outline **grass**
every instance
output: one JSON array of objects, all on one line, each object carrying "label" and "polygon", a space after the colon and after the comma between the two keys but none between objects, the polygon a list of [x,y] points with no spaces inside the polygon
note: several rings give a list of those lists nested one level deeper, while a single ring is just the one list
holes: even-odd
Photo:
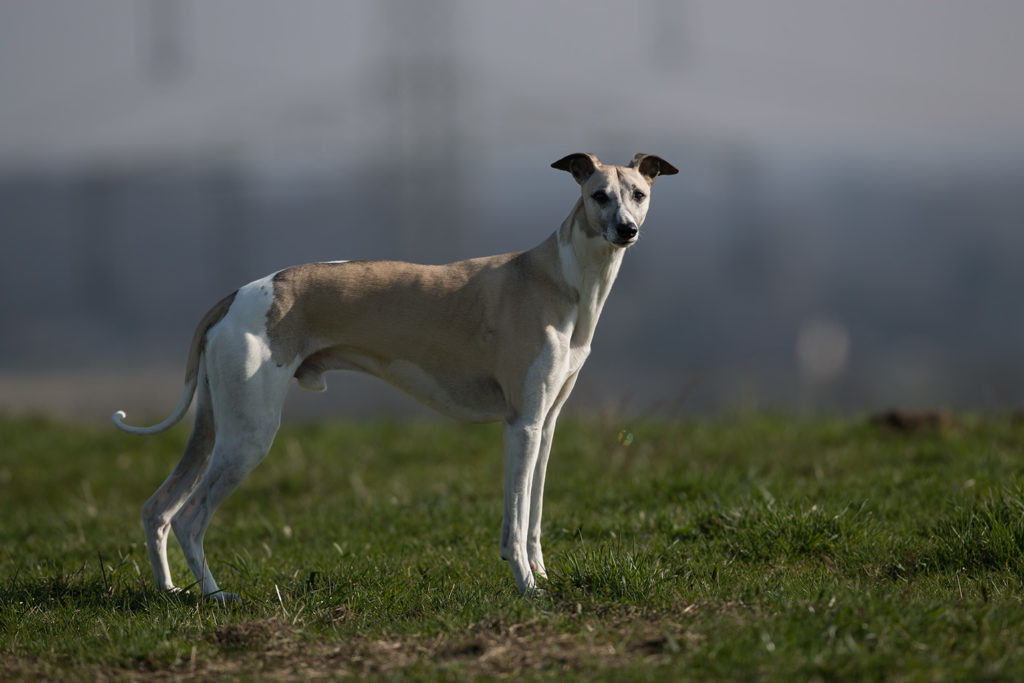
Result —
[{"label": "grass", "polygon": [[[500,427],[427,422],[313,423],[284,427],[271,454],[219,511],[206,538],[210,561],[222,587],[243,594],[244,605],[221,607],[196,599],[196,587],[175,596],[154,592],[138,515],[140,505],[176,463],[187,436],[186,427],[148,440],[39,418],[0,418],[0,679],[185,677],[300,678],[354,675],[417,680],[520,676],[533,679],[690,680],[754,677],[760,680],[1021,680],[1024,674],[1024,424],[1009,418],[965,416],[910,431],[886,429],[864,420],[797,420],[744,416],[725,419],[670,421],[565,420],[556,438],[545,503],[546,595],[531,601],[520,598],[497,549],[501,510]],[[180,584],[191,580],[173,540],[171,567]]]}]

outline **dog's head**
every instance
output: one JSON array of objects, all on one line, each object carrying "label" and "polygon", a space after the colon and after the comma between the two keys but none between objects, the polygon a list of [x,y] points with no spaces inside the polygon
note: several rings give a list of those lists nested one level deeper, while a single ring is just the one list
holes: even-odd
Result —
[{"label": "dog's head", "polygon": [[656,155],[636,154],[628,166],[603,165],[595,155],[587,153],[574,153],[553,163],[551,167],[570,172],[581,187],[587,234],[593,237],[601,236],[612,246],[625,248],[638,240],[639,231],[648,210],[651,186],[657,176],[677,174],[679,170]]}]

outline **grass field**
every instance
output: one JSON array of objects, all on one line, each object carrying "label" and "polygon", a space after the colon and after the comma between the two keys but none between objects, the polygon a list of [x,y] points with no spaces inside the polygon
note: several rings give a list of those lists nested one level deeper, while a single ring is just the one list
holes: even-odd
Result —
[{"label": "grass field", "polygon": [[[672,421],[566,420],[556,438],[545,504],[545,553],[550,573],[543,598],[522,600],[497,552],[501,510],[500,428],[427,422],[315,423],[283,428],[270,456],[216,515],[205,545],[220,585],[242,594],[245,604],[223,607],[198,601],[195,589],[171,596],[154,592],[137,511],[178,459],[187,429],[148,439],[128,437],[110,428],[77,426],[37,419],[0,417],[0,679],[189,677],[298,678],[355,675],[410,679],[506,677],[624,680],[720,679],[799,680],[1024,680],[1024,424],[1010,418],[963,417],[910,430],[881,427],[864,420],[793,420],[746,416],[725,419]],[[190,579],[174,540],[171,567],[181,584]]]}]

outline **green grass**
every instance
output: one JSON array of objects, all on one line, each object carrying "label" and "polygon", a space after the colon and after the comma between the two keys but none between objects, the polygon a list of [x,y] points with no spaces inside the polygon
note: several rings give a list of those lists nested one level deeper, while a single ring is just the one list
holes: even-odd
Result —
[{"label": "green grass", "polygon": [[[531,601],[518,597],[508,567],[496,556],[502,506],[500,427],[426,422],[318,423],[285,427],[271,454],[217,513],[205,542],[219,584],[244,596],[244,605],[223,607],[197,600],[196,587],[175,596],[154,592],[137,510],[175,464],[188,434],[185,427],[148,439],[128,437],[110,428],[77,426],[40,419],[0,418],[0,679],[180,677],[304,678],[355,675],[424,680],[515,676],[538,679],[689,680],[756,678],[760,680],[1024,680],[1024,424],[1007,418],[965,416],[916,434],[888,431],[861,420],[793,420],[745,416],[692,421],[564,421],[556,437],[545,500],[546,595]],[[182,586],[192,580],[172,539],[171,568]]]}]

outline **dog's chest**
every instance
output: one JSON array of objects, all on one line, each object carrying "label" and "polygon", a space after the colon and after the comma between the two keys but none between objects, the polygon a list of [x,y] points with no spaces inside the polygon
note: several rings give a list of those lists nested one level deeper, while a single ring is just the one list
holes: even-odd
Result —
[{"label": "dog's chest", "polygon": [[579,372],[590,354],[591,343],[595,328],[599,311],[593,312],[576,306],[572,309],[571,313],[558,329],[558,338],[563,341],[557,345],[560,350],[559,357],[554,364],[555,368],[561,369],[567,377]]}]

